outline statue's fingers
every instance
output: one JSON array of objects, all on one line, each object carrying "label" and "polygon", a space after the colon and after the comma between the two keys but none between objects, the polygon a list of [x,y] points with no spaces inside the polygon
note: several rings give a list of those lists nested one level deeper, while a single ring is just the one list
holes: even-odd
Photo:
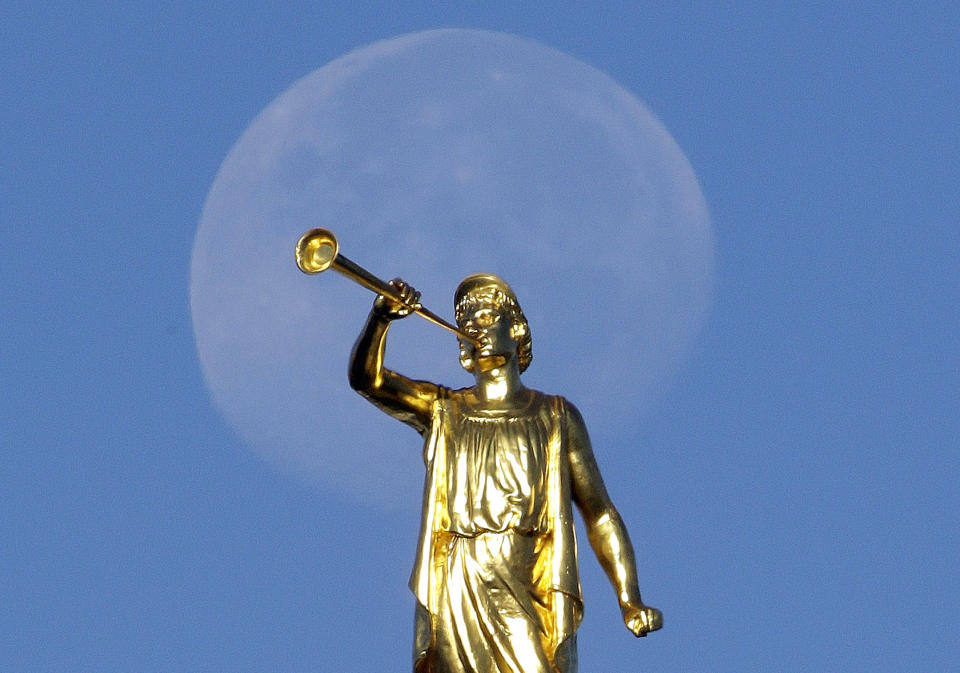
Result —
[{"label": "statue's fingers", "polygon": [[659,610],[651,609],[651,619],[650,617],[651,625],[651,630],[659,630],[662,626],[662,614]]}]

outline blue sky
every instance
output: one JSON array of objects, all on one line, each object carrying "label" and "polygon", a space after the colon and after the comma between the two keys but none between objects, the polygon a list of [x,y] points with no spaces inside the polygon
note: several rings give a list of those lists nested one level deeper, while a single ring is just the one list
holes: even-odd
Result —
[{"label": "blue sky", "polygon": [[74,4],[46,9],[21,2],[1,6],[0,217],[3,228],[0,432],[0,669],[15,671],[206,671],[407,670],[413,602],[406,588],[421,485],[411,484],[411,503],[389,510],[359,505],[323,485],[289,479],[247,449],[213,406],[197,362],[189,306],[190,254],[204,200],[224,157],[254,117],[294,81],[355,47],[407,32],[439,27],[478,27],[531,37],[604,71],[648,104],[685,151],[707,200],[717,245],[714,307],[683,368],[619,450],[636,447],[638,472],[607,466],[604,474],[639,547],[644,596],[666,614],[665,630],[637,643],[619,626],[612,596],[582,544],[587,619],[581,632],[582,670],[761,671],[950,671],[957,661],[958,461],[958,192],[960,11],[947,4],[834,4],[801,8],[687,5],[680,7],[467,2],[450,5],[371,3],[359,8],[310,4],[172,6]]}]

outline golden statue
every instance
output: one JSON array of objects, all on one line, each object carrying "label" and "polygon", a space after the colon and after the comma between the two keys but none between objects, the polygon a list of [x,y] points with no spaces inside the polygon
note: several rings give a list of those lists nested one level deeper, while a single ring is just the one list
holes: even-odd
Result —
[{"label": "golden statue", "polygon": [[532,358],[530,328],[512,290],[501,278],[487,274],[470,275],[455,290],[456,328],[431,314],[427,318],[459,334],[461,365],[475,376],[475,386],[454,390],[429,382],[411,380],[383,366],[389,324],[414,312],[424,314],[417,291],[398,279],[385,284],[337,253],[336,239],[323,229],[306,233],[298,246],[298,265],[311,274],[332,266],[379,293],[351,355],[350,385],[382,410],[416,429],[424,438],[426,474],[419,545],[410,585],[417,599],[414,652],[414,673],[576,673],[575,631],[583,614],[571,507],[576,503],[585,521],[590,543],[615,589],[627,628],[639,637],[662,627],[661,611],[643,604],[638,586],[634,554],[627,531],[603,484],[582,417],[566,399],[526,388],[520,378]]}]

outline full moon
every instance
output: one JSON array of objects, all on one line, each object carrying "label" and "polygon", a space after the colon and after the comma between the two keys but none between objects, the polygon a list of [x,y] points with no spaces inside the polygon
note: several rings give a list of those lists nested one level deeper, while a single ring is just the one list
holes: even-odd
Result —
[{"label": "full moon", "polygon": [[[228,153],[209,192],[194,241],[191,269],[191,308],[200,365],[216,406],[250,448],[286,474],[384,504],[417,496],[422,478],[418,436],[350,391],[346,375],[348,357],[375,295],[333,272],[307,277],[294,264],[294,245],[306,230],[322,226],[336,232],[342,253],[384,280],[399,276],[421,291],[424,306],[452,321],[452,294],[459,280],[473,272],[492,272],[511,283],[530,322],[534,359],[523,380],[529,386],[567,397],[583,411],[598,456],[627,451],[640,414],[671,380],[704,319],[711,301],[713,246],[708,210],[692,169],[672,137],[645,105],[605,74],[561,52],[527,39],[500,33],[452,29],[414,33],[359,48],[300,79],[262,111]],[[391,325],[385,364],[408,376],[459,388],[473,381],[458,365],[456,337],[413,316]]]}]

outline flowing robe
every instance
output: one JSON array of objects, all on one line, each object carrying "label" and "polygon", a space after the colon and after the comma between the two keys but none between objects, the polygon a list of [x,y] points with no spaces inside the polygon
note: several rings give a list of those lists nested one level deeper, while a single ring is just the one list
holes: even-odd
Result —
[{"label": "flowing robe", "polygon": [[424,458],[427,470],[420,541],[410,585],[418,600],[414,660],[415,673],[576,673],[574,633],[582,613],[566,451],[566,411],[563,399],[534,392],[525,408],[497,413],[473,409],[464,401],[463,392],[440,389],[426,436]]}]

